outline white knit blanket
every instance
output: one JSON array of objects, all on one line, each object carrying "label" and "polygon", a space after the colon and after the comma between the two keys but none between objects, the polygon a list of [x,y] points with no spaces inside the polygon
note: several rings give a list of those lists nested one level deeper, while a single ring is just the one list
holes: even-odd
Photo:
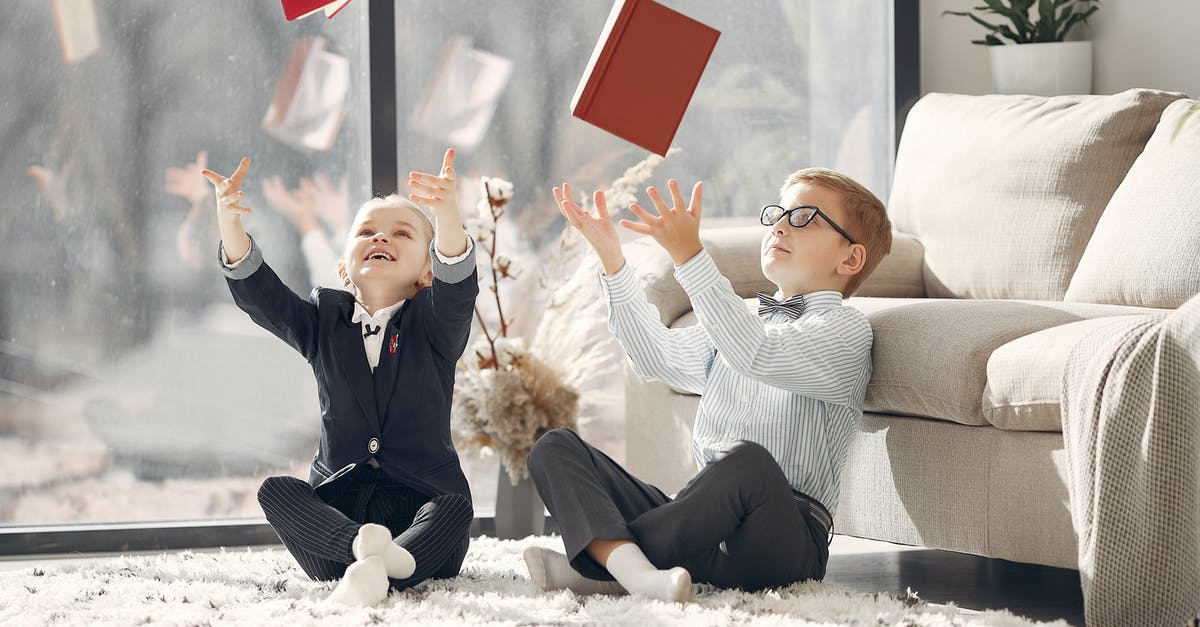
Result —
[{"label": "white knit blanket", "polygon": [[1200,609],[1200,298],[1199,294],[1170,314],[1124,317],[1086,336],[1072,351],[1065,372],[1062,409],[1072,519],[1078,539],[1079,566],[1085,603],[1085,615],[1088,625],[1192,625]]}]

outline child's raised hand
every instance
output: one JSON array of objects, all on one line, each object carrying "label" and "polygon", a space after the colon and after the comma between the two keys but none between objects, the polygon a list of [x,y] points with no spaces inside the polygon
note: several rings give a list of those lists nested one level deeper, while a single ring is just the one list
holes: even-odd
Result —
[{"label": "child's raised hand", "polygon": [[649,235],[665,249],[677,266],[694,257],[702,248],[699,233],[701,210],[702,182],[697,182],[693,188],[690,203],[686,205],[676,180],[672,179],[668,182],[672,203],[669,207],[654,187],[649,187],[647,191],[659,215],[652,215],[636,203],[630,205],[630,211],[643,220],[641,223],[623,219],[619,223],[624,227],[639,233]]},{"label": "child's raised hand", "polygon": [[458,216],[458,207],[456,199],[456,176],[453,165],[455,153],[452,148],[446,151],[440,173],[436,175],[416,171],[410,172],[408,184],[411,191],[409,197],[413,202],[430,207],[437,216]]},{"label": "child's raised hand", "polygon": [[607,211],[607,201],[604,193],[598,190],[594,192],[593,199],[598,214],[594,217],[571,199],[571,187],[565,182],[561,188],[553,187],[553,193],[560,211],[566,218],[570,225],[578,231],[598,254],[607,274],[614,272],[624,264],[619,237]]},{"label": "child's raised hand", "polygon": [[218,219],[226,219],[252,213],[250,209],[239,204],[244,196],[242,185],[250,164],[249,157],[243,157],[236,171],[228,178],[206,168],[200,171],[214,186],[216,195]]}]

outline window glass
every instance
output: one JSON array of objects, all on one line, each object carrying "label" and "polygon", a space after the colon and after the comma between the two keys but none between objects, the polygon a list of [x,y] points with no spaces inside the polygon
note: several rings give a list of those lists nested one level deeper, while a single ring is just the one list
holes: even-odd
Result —
[{"label": "window glass", "polygon": [[[254,160],[246,181],[247,228],[262,246],[269,261],[291,288],[306,295],[313,285],[288,209],[295,210],[300,188],[313,189],[326,212],[314,217],[318,229],[337,224],[370,189],[365,2],[352,3],[336,17],[286,22],[278,2],[211,1],[196,3],[22,0],[7,7],[0,28],[0,138],[0,185],[7,191],[0,207],[0,497],[0,525],[262,516],[254,495],[263,476],[285,472],[305,477],[319,432],[314,378],[303,359],[235,309],[216,262],[215,206],[211,187],[198,173],[197,161],[228,176],[244,154]],[[325,99],[288,99],[277,88],[299,43],[307,51]],[[288,104],[295,116],[266,116],[276,100]],[[305,64],[298,64],[297,83],[303,88]]]}]

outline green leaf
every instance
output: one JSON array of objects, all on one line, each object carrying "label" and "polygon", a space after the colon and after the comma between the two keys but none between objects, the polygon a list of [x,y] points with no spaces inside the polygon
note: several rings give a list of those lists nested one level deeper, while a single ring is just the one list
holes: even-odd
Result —
[{"label": "green leaf", "polygon": [[1036,0],[1013,0],[1009,3],[1012,5],[1013,10],[1020,13],[1028,19],[1029,10],[1033,5]]},{"label": "green leaf", "polygon": [[1053,0],[1039,0],[1038,5],[1039,26],[1043,24],[1053,25],[1055,22],[1055,6]]},{"label": "green leaf", "polygon": [[1053,0],[1039,0],[1038,5],[1038,11],[1039,19],[1036,25],[1036,42],[1045,42],[1056,41],[1055,36],[1057,29],[1055,10]]},{"label": "green leaf", "polygon": [[1031,42],[1029,37],[1022,36],[1014,32],[1008,27],[1002,24],[998,29],[998,34],[1002,35],[1013,41],[1013,42],[1018,44]]},{"label": "green leaf", "polygon": [[1008,18],[1012,22],[1023,39],[1027,39],[1032,30],[1031,26],[1028,20],[1027,13],[1023,13],[1016,9],[1005,6],[1001,0],[984,0],[991,11]]},{"label": "green leaf", "polygon": [[943,11],[943,15],[948,14],[968,17],[969,18],[979,24],[992,31],[997,32],[1002,28],[1008,28],[1002,26],[990,23],[978,17],[973,13],[962,11],[951,11],[947,10]]},{"label": "green leaf", "polygon": [[1097,11],[1100,7],[1092,7],[1085,12],[1077,13],[1072,14],[1063,25],[1058,33],[1056,33],[1057,39],[1054,41],[1063,41],[1070,30],[1077,22],[1086,22],[1088,18]]},{"label": "green leaf", "polygon": [[[982,40],[975,40],[971,43],[989,45],[1003,45],[1002,37],[1018,44],[1063,41],[1070,29],[1080,21],[1084,22],[1099,9],[1100,0],[979,0],[984,3],[967,11],[943,11],[942,16],[947,14],[968,17],[992,33]],[[1012,27],[987,21],[980,16],[997,15],[1012,23]],[[1036,7],[1037,13],[1036,18],[1030,18],[1030,11]]]}]

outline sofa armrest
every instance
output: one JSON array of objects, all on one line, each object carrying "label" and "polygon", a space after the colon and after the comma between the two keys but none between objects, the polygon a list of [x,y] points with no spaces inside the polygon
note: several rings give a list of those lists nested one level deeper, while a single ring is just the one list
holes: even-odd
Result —
[{"label": "sofa armrest", "polygon": [[[773,293],[776,287],[762,275],[759,250],[764,232],[760,225],[706,230],[701,230],[702,243],[713,259],[722,275],[729,279],[735,292],[742,298],[753,298],[758,291]],[[663,324],[670,325],[692,309],[689,299],[674,277],[674,264],[666,252],[647,236],[626,244],[623,248],[626,259],[636,273],[650,303],[658,308]],[[859,289],[856,295],[882,297],[922,297],[926,296],[923,276],[924,248],[920,242],[909,234],[894,232],[891,252]]]}]

